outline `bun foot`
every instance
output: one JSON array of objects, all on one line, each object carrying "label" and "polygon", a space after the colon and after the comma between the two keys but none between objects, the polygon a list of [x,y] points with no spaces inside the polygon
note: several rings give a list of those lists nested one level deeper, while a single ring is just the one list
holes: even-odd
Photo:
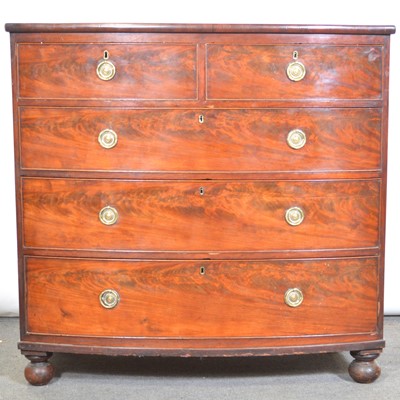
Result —
[{"label": "bun foot", "polygon": [[348,370],[350,375],[355,382],[362,383],[372,383],[379,377],[381,373],[381,369],[375,360],[380,354],[382,350],[366,350],[362,351],[351,351],[350,354],[356,359],[351,362]]},{"label": "bun foot", "polygon": [[35,386],[40,386],[48,384],[54,376],[54,366],[47,361],[51,357],[52,353],[39,353],[37,354],[25,354],[25,356],[31,361],[26,367],[24,372],[26,380],[31,384]]}]

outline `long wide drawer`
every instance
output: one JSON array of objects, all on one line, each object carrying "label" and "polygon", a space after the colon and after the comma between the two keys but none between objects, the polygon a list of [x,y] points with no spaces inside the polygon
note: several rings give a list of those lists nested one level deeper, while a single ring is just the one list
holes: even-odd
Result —
[{"label": "long wide drawer", "polygon": [[26,302],[27,332],[41,334],[82,335],[135,337],[248,337],[326,335],[376,332],[377,321],[378,277],[378,258],[288,260],[255,262],[251,261],[126,261],[37,258],[26,258]]},{"label": "long wide drawer", "polygon": [[[134,44],[92,43],[88,44],[65,43],[30,44],[18,44],[17,60],[18,64],[18,98],[76,99],[118,99],[179,100],[197,99],[197,49],[195,44],[179,44],[147,43]],[[112,63],[105,65],[106,69],[101,72],[102,63]],[[111,64],[115,69],[113,78]],[[106,76],[106,81],[98,76]]]},{"label": "long wide drawer", "polygon": [[278,172],[301,171],[322,171],[377,170],[381,169],[381,111],[377,109],[308,109],[180,110],[163,109],[149,110],[65,108],[21,108],[20,113],[21,167],[25,169],[45,169],[68,170],[159,172],[172,171],[240,171],[273,171]]},{"label": "long wide drawer", "polygon": [[23,241],[24,247],[43,248],[107,250],[178,251],[249,251],[369,248],[379,246],[380,180],[283,181],[142,181],[23,178],[22,183]]},{"label": "long wide drawer", "polygon": [[[299,45],[294,44],[282,45],[246,45],[208,44],[207,49],[207,99],[236,100],[242,99],[249,100],[303,99],[307,100],[318,99],[382,99],[382,46],[365,46]],[[292,75],[288,69],[291,63],[296,63],[292,68]],[[292,76],[293,80],[288,77]]]}]

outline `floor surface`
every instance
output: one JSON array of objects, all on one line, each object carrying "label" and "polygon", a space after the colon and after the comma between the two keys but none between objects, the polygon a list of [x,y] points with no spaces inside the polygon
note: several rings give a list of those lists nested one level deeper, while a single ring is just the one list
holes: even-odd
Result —
[{"label": "floor surface", "polygon": [[23,373],[27,361],[17,349],[19,331],[17,318],[0,318],[0,400],[63,400],[67,399],[80,400],[114,399],[123,400],[137,399],[146,400],[204,400],[237,400],[275,400],[310,399],[361,400],[376,399],[395,400],[400,399],[400,317],[385,317],[386,348],[378,360],[382,370],[382,375],[375,383],[366,385],[354,383],[347,373],[347,367],[352,358],[348,353],[258,358],[198,359],[107,357],[98,356],[55,354],[51,360],[56,369],[56,376],[49,385],[41,387],[33,387],[26,382]]}]

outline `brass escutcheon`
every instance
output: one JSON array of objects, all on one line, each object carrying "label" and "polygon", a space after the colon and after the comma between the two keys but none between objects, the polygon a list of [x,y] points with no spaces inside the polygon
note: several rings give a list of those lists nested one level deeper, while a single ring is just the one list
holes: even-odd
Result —
[{"label": "brass escutcheon", "polygon": [[98,63],[96,71],[97,75],[101,80],[106,81],[110,80],[114,77],[116,72],[116,68],[114,64],[108,59],[109,57],[109,53],[106,49],[104,52],[103,59]]},{"label": "brass escutcheon", "polygon": [[106,149],[110,149],[116,146],[118,139],[116,132],[110,129],[105,129],[99,133],[98,137],[98,141],[101,146]]},{"label": "brass escutcheon", "polygon": [[119,215],[117,211],[114,207],[109,206],[103,207],[99,213],[99,218],[101,222],[105,225],[112,225],[116,223],[118,219]]},{"label": "brass escutcheon", "polygon": [[286,304],[291,307],[296,307],[300,306],[304,299],[303,294],[301,290],[297,288],[291,288],[286,291],[284,298]]},{"label": "brass escutcheon", "polygon": [[297,50],[293,51],[293,59],[294,61],[289,64],[287,68],[287,74],[288,78],[292,81],[300,81],[305,77],[306,73],[306,69],[304,65],[299,60],[298,62],[298,57],[299,55]]},{"label": "brass escutcheon", "polygon": [[298,149],[303,148],[306,143],[306,135],[302,130],[298,129],[293,129],[295,130],[290,131],[287,136],[287,144],[293,149]]},{"label": "brass escutcheon", "polygon": [[102,292],[99,296],[100,303],[104,308],[109,309],[115,308],[118,304],[120,300],[120,296],[119,296],[118,292],[112,289],[107,289]]},{"label": "brass escutcheon", "polygon": [[300,225],[303,221],[305,216],[303,210],[299,207],[291,207],[286,211],[285,216],[286,221],[289,225],[294,226]]}]

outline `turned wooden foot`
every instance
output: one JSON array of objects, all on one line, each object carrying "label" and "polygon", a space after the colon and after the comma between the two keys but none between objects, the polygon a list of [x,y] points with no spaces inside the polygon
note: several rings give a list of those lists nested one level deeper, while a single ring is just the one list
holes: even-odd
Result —
[{"label": "turned wooden foot", "polygon": [[380,354],[382,350],[376,350],[352,351],[349,353],[356,359],[351,362],[348,369],[350,375],[356,382],[361,383],[370,383],[376,380],[380,376],[381,370],[379,366],[375,360]]},{"label": "turned wooden foot", "polygon": [[52,355],[52,353],[44,352],[27,352],[23,354],[29,359],[30,363],[26,367],[24,372],[26,380],[31,384],[37,386],[45,385],[50,382],[54,375],[54,366],[47,361]]}]

